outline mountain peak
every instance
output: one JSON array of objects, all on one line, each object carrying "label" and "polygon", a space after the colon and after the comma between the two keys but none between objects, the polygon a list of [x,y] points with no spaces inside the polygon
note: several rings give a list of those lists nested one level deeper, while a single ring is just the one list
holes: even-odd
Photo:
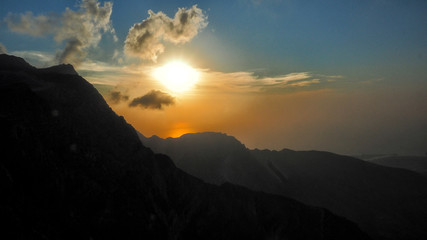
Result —
[{"label": "mountain peak", "polygon": [[61,64],[53,66],[46,68],[40,69],[42,72],[53,73],[63,74],[78,75],[78,74],[74,68],[73,65],[69,64]]},{"label": "mountain peak", "polygon": [[220,132],[200,132],[198,133],[188,133],[183,135],[178,139],[187,140],[185,139],[190,140],[190,139],[200,141],[210,141],[223,142],[228,144],[232,143],[240,145],[244,145],[241,142],[234,137]]},{"label": "mountain peak", "polygon": [[0,54],[0,70],[35,70],[36,68],[32,66],[28,63],[22,58],[11,55],[5,54]]},{"label": "mountain peak", "polygon": [[17,71],[29,71],[38,70],[43,73],[55,73],[60,74],[79,75],[71,64],[61,64],[45,68],[38,69],[31,65],[23,59],[23,58],[12,55],[4,54],[0,54],[0,70]]}]

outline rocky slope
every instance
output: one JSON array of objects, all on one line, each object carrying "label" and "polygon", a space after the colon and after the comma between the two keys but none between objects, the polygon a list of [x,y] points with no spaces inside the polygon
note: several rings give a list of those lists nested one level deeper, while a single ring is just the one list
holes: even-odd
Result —
[{"label": "rocky slope", "polygon": [[2,235],[9,239],[369,239],[355,224],[324,209],[308,206],[284,197],[251,191],[231,184],[210,185],[179,170],[166,155],[156,154],[141,144],[133,128],[111,110],[96,90],[67,66],[46,70],[37,70],[18,58],[0,54],[0,132],[2,157],[0,161],[0,219],[2,223]]}]

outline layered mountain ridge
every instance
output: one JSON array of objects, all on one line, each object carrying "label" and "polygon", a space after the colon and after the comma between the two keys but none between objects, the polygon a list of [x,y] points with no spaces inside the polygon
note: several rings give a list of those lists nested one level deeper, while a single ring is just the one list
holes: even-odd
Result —
[{"label": "layered mountain ridge", "polygon": [[312,207],[285,197],[258,192],[227,183],[220,186],[209,185],[177,168],[168,156],[155,153],[142,145],[134,129],[121,117],[114,113],[94,87],[77,74],[68,66],[55,67],[45,70],[32,67],[20,58],[0,54],[0,127],[2,142],[1,148],[3,156],[0,161],[0,218],[4,224],[2,234],[8,239],[235,239],[370,239],[355,224],[322,208]]},{"label": "layered mountain ridge", "polygon": [[425,156],[399,156],[395,155],[397,156],[383,156],[371,159],[367,159],[368,162],[374,163],[380,165],[397,168],[400,168],[410,170],[424,175],[427,176],[427,157]]},{"label": "layered mountain ridge", "polygon": [[[427,178],[417,173],[402,169],[398,169],[381,166],[351,157],[326,152],[314,151],[294,151],[287,149],[281,151],[259,150],[249,150],[232,136],[216,133],[196,133],[183,135],[179,138],[171,138],[163,139],[156,137],[147,138],[140,135],[141,141],[155,152],[162,153],[169,155],[177,166],[187,172],[201,179],[214,184],[220,184],[227,181],[253,189],[287,196],[311,205],[324,207],[357,223],[375,239],[427,239],[425,228],[427,224]],[[220,148],[223,144],[229,142],[234,144],[227,144],[230,148]],[[208,170],[210,174],[204,175]]]}]

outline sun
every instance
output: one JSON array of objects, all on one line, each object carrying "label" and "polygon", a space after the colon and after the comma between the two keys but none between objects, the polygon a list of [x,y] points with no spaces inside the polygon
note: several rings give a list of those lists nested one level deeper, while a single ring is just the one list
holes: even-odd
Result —
[{"label": "sun", "polygon": [[181,61],[176,60],[168,63],[162,66],[155,69],[153,73],[154,77],[164,85],[165,87],[174,92],[183,92],[187,91],[192,88],[199,78],[199,72],[187,64]]}]

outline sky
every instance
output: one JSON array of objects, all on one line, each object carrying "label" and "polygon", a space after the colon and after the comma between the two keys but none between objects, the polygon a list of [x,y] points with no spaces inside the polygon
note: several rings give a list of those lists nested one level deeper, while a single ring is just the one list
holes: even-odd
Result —
[{"label": "sky", "polygon": [[[46,0],[32,1],[1,0],[0,5],[0,51],[22,57],[37,67],[45,67],[61,63],[73,64],[78,73],[94,85],[114,110],[146,136],[177,137],[185,133],[210,131],[226,133],[235,137],[250,148],[270,149],[321,150],[350,155],[392,153],[411,155],[424,155],[427,151],[427,1],[375,0],[322,1],[314,0],[301,1],[291,0],[174,1],[148,1]],[[174,61],[181,61],[188,65],[198,76],[188,89],[178,91],[156,77],[156,71]]]}]

